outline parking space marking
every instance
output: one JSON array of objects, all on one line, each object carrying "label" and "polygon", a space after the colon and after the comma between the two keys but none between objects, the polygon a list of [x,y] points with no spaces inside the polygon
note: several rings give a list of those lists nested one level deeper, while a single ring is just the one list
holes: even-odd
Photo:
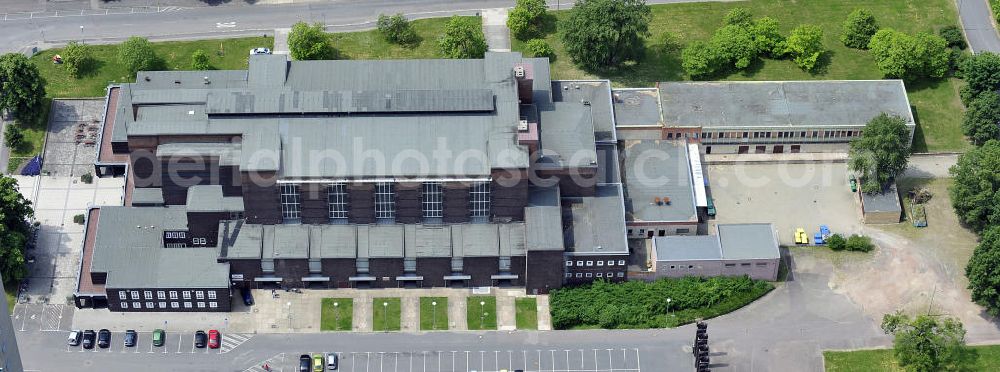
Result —
[{"label": "parking space marking", "polygon": [[[594,348],[589,351],[585,349],[550,349],[544,350],[536,349],[533,355],[522,349],[519,356],[517,350],[463,350],[441,351],[430,350],[406,352],[386,351],[350,352],[350,356],[347,360],[341,359],[343,364],[342,369],[346,371],[411,372],[475,371],[490,372],[519,369],[530,372],[642,372],[639,365],[640,353],[639,348]],[[460,357],[455,356],[460,352],[467,355],[463,365]],[[403,366],[399,365],[401,352],[406,359]],[[507,352],[507,360],[502,362],[500,354]],[[451,353],[452,357],[448,359],[443,353]],[[494,364],[487,364],[487,359],[492,359]],[[377,355],[379,360],[372,358]]]},{"label": "parking space marking", "polygon": [[[283,370],[282,366],[285,358],[285,353],[279,353],[248,368],[242,372],[264,372],[268,371],[263,366],[267,365],[271,372],[276,370],[279,371]],[[278,366],[273,368],[272,365]]]}]

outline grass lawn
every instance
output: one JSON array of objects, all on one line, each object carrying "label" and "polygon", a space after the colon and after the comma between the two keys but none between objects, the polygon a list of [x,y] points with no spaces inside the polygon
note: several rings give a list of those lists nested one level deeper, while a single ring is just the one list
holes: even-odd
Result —
[{"label": "grass lawn", "polygon": [[[90,45],[95,62],[94,66],[88,74],[79,79],[74,78],[67,73],[64,66],[51,63],[51,56],[62,53],[60,48],[43,51],[30,58],[38,67],[41,74],[47,81],[47,96],[54,98],[77,97],[100,97],[105,95],[105,89],[110,83],[130,81],[136,77],[129,75],[117,61],[117,45]],[[200,49],[209,54],[211,68],[225,70],[246,69],[249,50],[255,47],[273,47],[273,37],[251,37],[228,39],[152,43],[154,50],[161,63],[160,70],[191,70],[191,53]]]},{"label": "grass lawn", "polygon": [[373,331],[399,331],[401,328],[400,323],[401,305],[400,298],[395,297],[391,298],[373,298]]},{"label": "grass lawn", "polygon": [[537,300],[534,298],[515,298],[516,316],[516,329],[533,330],[537,330]]},{"label": "grass lawn", "polygon": [[420,297],[420,330],[448,330],[448,299],[445,297]]},{"label": "grass lawn", "polygon": [[[637,87],[652,86],[659,81],[679,81],[688,79],[681,66],[681,50],[686,43],[693,40],[708,40],[713,32],[720,27],[723,16],[733,7],[747,7],[755,17],[769,16],[777,19],[786,35],[799,24],[806,23],[817,25],[824,30],[824,43],[828,50],[829,61],[815,74],[802,71],[789,60],[762,60],[747,70],[717,78],[724,80],[822,80],[845,79],[882,79],[869,52],[846,48],[839,40],[841,23],[854,8],[863,7],[872,10],[882,27],[888,27],[909,33],[921,31],[936,32],[946,25],[958,25],[956,8],[951,0],[925,0],[921,1],[895,0],[870,1],[866,0],[822,0],[800,1],[774,0],[755,0],[743,2],[652,5],[651,35],[646,57],[634,65],[614,71],[597,73],[585,72],[573,65],[556,33],[548,35],[546,39],[555,49],[558,55],[551,68],[553,79],[575,79],[608,78],[618,87]],[[958,79],[943,79],[932,83],[920,82],[907,84],[918,125],[915,151],[960,151],[969,147],[962,137],[960,124],[962,108],[958,94],[961,83]],[[665,46],[660,36],[668,31],[680,45]],[[512,50],[523,50],[524,43],[512,39]],[[568,12],[555,12],[557,18],[564,18]]]},{"label": "grass lawn", "polygon": [[12,283],[8,284],[4,284],[5,293],[8,309],[9,314],[13,314],[14,307],[17,302],[16,294],[19,283]]},{"label": "grass lawn", "polygon": [[[843,352],[837,351],[824,351],[824,356],[826,371],[833,372],[901,372],[905,370],[897,365],[890,349],[882,349],[878,350],[864,350]],[[995,371],[1000,370],[1000,345],[987,345],[985,346],[971,346],[969,351],[963,359],[963,370],[978,371]]]},{"label": "grass lawn", "polygon": [[21,146],[11,149],[10,160],[8,164],[7,172],[13,174],[21,164],[26,162],[36,155],[40,155],[42,149],[46,131],[49,113],[51,106],[51,99],[45,99],[42,110],[34,121],[25,125],[18,123],[24,135],[24,142]]},{"label": "grass lawn", "polygon": [[[412,46],[402,46],[386,42],[375,30],[355,32],[337,33],[332,34],[333,45],[337,50],[341,59],[415,59],[442,58],[436,40],[443,34],[444,26],[450,18],[431,18],[411,21],[412,25],[419,38],[419,42]],[[480,17],[470,17],[480,22]]]},{"label": "grass lawn", "polygon": [[496,298],[492,296],[472,296],[467,298],[467,324],[469,330],[493,330],[497,329],[496,318]]},{"label": "grass lawn", "polygon": [[321,331],[352,331],[353,306],[353,300],[350,298],[323,298],[321,305]]}]

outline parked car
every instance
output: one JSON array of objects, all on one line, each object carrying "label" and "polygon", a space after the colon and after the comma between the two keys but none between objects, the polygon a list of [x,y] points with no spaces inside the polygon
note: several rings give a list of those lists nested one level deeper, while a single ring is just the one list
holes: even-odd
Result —
[{"label": "parked car", "polygon": [[250,54],[250,55],[271,54],[272,54],[270,49],[268,48],[259,47],[257,48],[251,49]]},{"label": "parked car", "polygon": [[240,289],[243,301],[246,306],[250,306],[254,305],[254,300],[250,289],[245,288]]},{"label": "parked car", "polygon": [[155,329],[152,334],[152,344],[155,346],[160,347],[164,345],[165,341],[165,331],[161,329]]},{"label": "parked car", "polygon": [[102,329],[98,331],[97,344],[99,348],[107,348],[110,346],[111,338],[111,332],[107,329]]},{"label": "parked car", "polygon": [[323,372],[325,363],[324,362],[324,356],[321,354],[314,354],[312,357],[312,368],[313,372]]},{"label": "parked car", "polygon": [[82,342],[83,344],[83,348],[88,349],[93,349],[96,338],[96,331],[88,329],[83,332]]},{"label": "parked car", "polygon": [[221,335],[219,331],[213,329],[208,331],[208,347],[214,349],[219,348],[221,343]]},{"label": "parked car", "polygon": [[67,341],[69,346],[78,346],[80,343],[82,339],[82,332],[79,330],[74,330],[69,333]]},{"label": "parked car", "polygon": [[853,174],[850,178],[849,182],[850,184],[850,188],[852,192],[857,192],[857,180]]},{"label": "parked car", "polygon": [[203,348],[206,346],[207,342],[207,335],[204,331],[200,330],[199,330],[194,333],[194,346],[197,348]]},{"label": "parked car", "polygon": [[801,227],[796,229],[795,234],[795,243],[798,244],[807,244],[809,243],[809,239],[807,234],[805,230]]},{"label": "parked car", "polygon": [[301,372],[310,372],[311,361],[311,357],[307,354],[301,354],[299,360],[299,366],[298,371]]},{"label": "parked car", "polygon": [[716,209],[714,205],[714,202],[712,198],[708,198],[707,201],[707,215],[710,217],[715,217],[717,213]]},{"label": "parked car", "polygon": [[327,353],[326,356],[327,366],[328,370],[336,370],[338,369],[339,359],[337,354],[330,352],[332,353]]},{"label": "parked car", "polygon": [[132,347],[136,346],[138,336],[136,331],[134,330],[126,330],[124,338],[124,346],[127,347]]}]

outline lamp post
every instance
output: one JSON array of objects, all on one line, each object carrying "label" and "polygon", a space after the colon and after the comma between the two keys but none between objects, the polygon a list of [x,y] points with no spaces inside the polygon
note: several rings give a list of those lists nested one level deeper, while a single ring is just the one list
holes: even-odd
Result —
[{"label": "lamp post", "polygon": [[292,321],[291,306],[291,302],[289,301],[290,302],[286,302],[286,307],[288,319],[288,327],[291,331],[292,325]]},{"label": "lamp post", "polygon": [[436,307],[437,303],[436,301],[432,301],[432,330],[436,330]]},{"label": "lamp post", "polygon": [[84,43],[84,26],[82,25],[80,26],[81,44]]},{"label": "lamp post", "polygon": [[667,304],[668,314],[669,312],[671,316],[673,316],[672,311],[670,307],[670,304],[672,300],[671,298],[667,298],[666,300]]},{"label": "lamp post", "polygon": [[480,313],[482,314],[481,316],[480,329],[483,329],[484,325],[484,319],[486,314],[484,311],[485,301],[480,301],[481,309]]},{"label": "lamp post", "polygon": [[387,314],[387,310],[388,302],[384,300],[383,305],[383,312],[384,316],[383,327],[384,332],[388,333]]},{"label": "lamp post", "polygon": [[335,328],[336,330],[340,330],[339,327],[340,327],[339,318],[339,302],[334,302],[333,304],[335,308],[335,320],[336,318]]}]

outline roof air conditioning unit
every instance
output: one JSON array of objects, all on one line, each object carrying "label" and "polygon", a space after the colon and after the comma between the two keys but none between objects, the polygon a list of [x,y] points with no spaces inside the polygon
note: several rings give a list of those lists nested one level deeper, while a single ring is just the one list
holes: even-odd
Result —
[{"label": "roof air conditioning unit", "polygon": [[514,73],[515,77],[519,78],[523,78],[525,75],[525,71],[524,67],[519,65],[514,67]]},{"label": "roof air conditioning unit", "polygon": [[518,131],[525,132],[523,131],[528,131],[529,128],[527,120],[519,120],[518,125]]}]

